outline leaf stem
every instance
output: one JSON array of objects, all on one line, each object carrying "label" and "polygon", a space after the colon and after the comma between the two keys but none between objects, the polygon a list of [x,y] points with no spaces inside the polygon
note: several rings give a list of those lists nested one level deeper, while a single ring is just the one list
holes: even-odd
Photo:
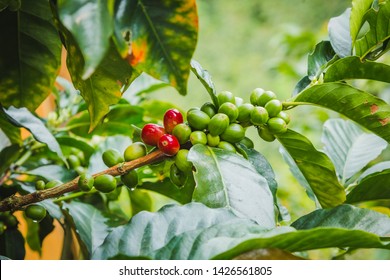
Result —
[{"label": "leaf stem", "polygon": [[292,102],[294,101],[290,102],[286,101],[287,102],[282,102],[282,103],[284,110],[292,109],[293,108],[300,105],[311,105],[311,103],[307,102]]},{"label": "leaf stem", "polygon": [[[37,191],[26,195],[18,196],[13,195],[4,199],[5,200],[0,201],[0,212],[7,211],[14,211],[19,210],[29,204],[38,202],[46,199],[58,197],[66,193],[78,190],[78,181],[79,177],[75,177],[77,178],[53,188]],[[124,162],[100,172],[93,175],[94,178],[100,175],[107,174],[114,176],[122,175],[136,168],[160,161],[162,161],[168,157],[159,150],[153,152],[152,152],[143,157],[128,162]]]}]

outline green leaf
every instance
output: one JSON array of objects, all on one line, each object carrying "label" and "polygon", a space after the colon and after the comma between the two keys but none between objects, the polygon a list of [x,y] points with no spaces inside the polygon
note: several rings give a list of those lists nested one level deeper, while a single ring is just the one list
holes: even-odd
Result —
[{"label": "green leaf", "polygon": [[331,82],[352,79],[366,79],[380,81],[390,83],[390,66],[384,63],[374,62],[367,60],[362,61],[359,57],[352,56],[350,57],[346,57],[335,62],[330,66],[329,66],[327,70],[324,78],[324,82]]},{"label": "green leaf", "polygon": [[68,170],[68,169],[62,166],[54,165],[44,165],[37,168],[23,172],[26,174],[42,177],[48,181],[55,180],[59,180],[63,182],[67,182],[75,178],[76,177],[76,173],[72,170]]},{"label": "green leaf", "polygon": [[209,94],[215,106],[218,108],[219,104],[218,103],[218,99],[216,95],[216,91],[214,83],[212,80],[211,76],[207,70],[203,69],[199,62],[198,62],[193,59],[191,61],[191,69],[192,71],[200,81],[205,88]]},{"label": "green leaf", "polygon": [[151,197],[149,192],[144,190],[140,189],[138,187],[129,192],[131,201],[132,214],[133,216],[142,211],[152,211],[153,203],[152,197]]},{"label": "green leaf", "polygon": [[59,69],[61,52],[61,43],[56,29],[53,24],[52,15],[49,4],[47,0],[37,0],[35,1],[23,1],[20,9],[15,12],[10,11],[9,9],[2,11],[0,19],[0,63],[0,103],[6,107],[13,105],[17,107],[26,107],[31,111],[35,110],[50,93]]},{"label": "green leaf", "polygon": [[388,146],[387,142],[374,134],[363,131],[359,126],[352,122],[341,119],[332,119],[326,121],[323,128],[322,142],[324,143],[325,152],[330,158],[335,166],[338,175],[342,182],[346,182],[350,178],[358,172],[370,162],[379,156],[382,151]]},{"label": "green leaf", "polygon": [[359,177],[358,182],[360,181],[367,176],[377,172],[380,172],[384,170],[390,169],[390,161],[383,161],[385,162],[380,162],[366,169]]},{"label": "green leaf", "polygon": [[83,111],[76,115],[68,122],[67,127],[70,131],[79,136],[87,138],[90,138],[94,135],[108,136],[120,134],[130,136],[132,136],[134,129],[132,125],[138,125],[143,122],[143,110],[139,107],[127,104],[118,104],[112,106],[110,110],[105,116],[105,122],[98,124],[92,133],[89,133],[90,122],[89,124],[90,115],[87,111]]},{"label": "green leaf", "polygon": [[292,130],[288,130],[286,133],[278,135],[277,138],[293,159],[296,164],[308,183],[312,191],[313,191],[322,207],[327,208],[337,206],[345,201],[345,193],[344,189],[340,184],[337,179],[334,167],[331,161],[327,156],[327,155],[315,149],[311,142],[304,136]]},{"label": "green leaf", "polygon": [[127,60],[138,72],[145,72],[158,79],[170,84],[178,90],[181,94],[185,95],[187,91],[187,82],[189,75],[190,65],[190,61],[196,46],[198,27],[198,18],[195,0],[187,1],[176,0],[172,1],[164,0],[160,1],[148,0],[122,0],[117,2],[116,9],[115,33],[120,34],[131,35],[131,48],[128,52]]},{"label": "green leaf", "polygon": [[182,114],[185,113],[180,110],[172,103],[154,99],[148,99],[144,101],[139,105],[145,110],[144,112],[144,116],[153,120],[162,122],[161,121],[165,113],[168,109],[175,108],[182,112]]},{"label": "green leaf", "polygon": [[[246,223],[258,229],[264,229],[252,221],[240,219],[229,210],[225,208],[215,209],[211,209],[200,203],[191,203],[183,206],[171,205],[165,206],[155,213],[143,211],[134,216],[128,224],[115,228],[106,238],[101,246],[97,249],[92,257],[94,259],[106,259],[121,255],[136,257],[140,256],[147,257],[152,256],[153,252],[166,246],[171,239],[183,233],[199,230],[204,230],[215,225],[225,222],[241,222]],[[194,245],[194,249],[202,244],[202,242],[196,242],[182,247],[190,248]],[[242,235],[248,232],[240,229]],[[236,226],[235,229],[236,233],[238,229]]]},{"label": "green leaf", "polygon": [[2,143],[8,142],[8,144],[17,144],[21,147],[22,143],[20,128],[16,127],[13,125],[8,121],[6,116],[1,109],[1,105],[0,108],[0,134],[3,133],[5,137],[9,140],[4,142],[3,141],[2,139]]},{"label": "green leaf", "polygon": [[100,246],[103,242],[109,232],[109,228],[106,224],[107,220],[102,214],[99,210],[92,206],[81,202],[72,201],[71,203],[65,203],[64,208],[68,210],[74,222],[76,229],[76,231],[80,238],[86,246],[90,254],[92,254],[96,248]]},{"label": "green leaf", "polygon": [[53,223],[53,218],[51,218],[48,214],[42,221],[38,223],[28,218],[26,219],[27,227],[26,241],[31,249],[34,251],[37,251],[41,256],[42,248],[42,243],[44,239],[48,234],[52,232],[54,228]]},{"label": "green leaf", "polygon": [[347,195],[346,203],[355,203],[365,201],[377,200],[382,199],[390,199],[390,168],[384,171],[371,174],[365,177],[355,186],[351,190]]},{"label": "green leaf", "polygon": [[62,153],[62,151],[56,139],[46,127],[42,121],[31,113],[28,109],[24,108],[16,108],[13,106],[11,106],[7,109],[3,108],[3,110],[7,116],[7,117],[15,126],[19,127],[23,127],[30,131],[34,138],[38,141],[47,145],[50,150],[54,152],[66,163],[66,161]]},{"label": "green leaf", "polygon": [[330,42],[328,41],[321,41],[321,42],[317,44],[313,52],[309,54],[308,59],[308,77],[312,80],[319,77],[319,76],[327,66],[329,61],[330,61],[334,58],[335,54],[335,52],[332,47]]},{"label": "green leaf", "polygon": [[87,159],[94,153],[95,149],[86,142],[82,140],[77,139],[75,136],[58,136],[56,138],[58,142],[62,147],[65,146],[76,148],[82,151]]},{"label": "green leaf", "polygon": [[308,87],[311,83],[311,81],[309,77],[308,76],[304,76],[296,85],[293,91],[292,96],[295,96]]},{"label": "green leaf", "polygon": [[216,208],[226,208],[230,209],[240,216],[252,219],[264,227],[271,228],[275,226],[275,215],[272,195],[266,179],[258,173],[251,163],[234,153],[224,150],[210,147],[199,144],[192,147],[188,155],[188,160],[192,162],[197,171],[194,174],[196,185],[193,195],[193,201],[200,202],[209,207]]},{"label": "green leaf", "polygon": [[352,41],[350,31],[350,18],[351,8],[347,8],[344,13],[337,17],[331,18],[328,25],[328,30],[331,44],[333,48],[337,55],[341,58],[346,57],[351,55],[352,51]]},{"label": "green leaf", "polygon": [[[67,38],[67,45],[68,52],[67,61],[67,65],[72,78],[73,83],[76,89],[80,90],[82,96],[87,104],[90,117],[90,125],[89,132],[91,132],[100,122],[109,111],[109,106],[118,103],[121,97],[121,86],[129,83],[139,75],[121,58],[112,44],[111,44],[108,52],[94,73],[86,80],[82,79],[84,64],[85,64],[82,55],[71,38]],[[64,35],[68,37],[71,35]]]},{"label": "green leaf", "polygon": [[14,144],[14,145],[9,146],[0,151],[0,158],[2,159],[0,163],[0,178],[2,175],[10,166],[12,164],[18,159],[22,151],[19,146],[19,145]]},{"label": "green leaf", "polygon": [[370,7],[373,1],[371,0],[353,0],[352,2],[352,6],[350,18],[350,31],[353,44],[354,44],[357,37],[362,26],[364,18],[364,16],[366,12]]},{"label": "green leaf", "polygon": [[62,23],[74,37],[84,58],[84,68],[82,72],[82,79],[88,79],[103,59],[110,45],[110,38],[114,30],[113,23],[113,17],[114,1],[86,0],[71,1],[59,0],[57,3],[59,17]]},{"label": "green leaf", "polygon": [[390,20],[390,2],[386,1],[379,4],[379,9],[377,10],[373,8],[369,9],[366,13],[364,19],[368,24],[369,30],[360,38],[356,40],[355,45],[355,51],[357,56],[375,60],[387,46],[383,43],[390,37],[390,31],[388,27]]},{"label": "green leaf", "polygon": [[25,256],[26,250],[25,252],[24,241],[25,243],[24,238],[20,231],[16,229],[8,229],[1,235],[0,236],[0,255],[6,256],[7,257],[13,260],[23,260]]},{"label": "green leaf", "polygon": [[318,209],[311,213],[300,218],[291,225],[298,230],[304,230],[316,228],[322,228],[326,227],[333,228],[341,228],[355,230],[359,230],[375,234],[379,236],[387,236],[390,232],[390,217],[372,210],[364,209],[349,205],[341,205],[332,209]]},{"label": "green leaf", "polygon": [[356,122],[384,139],[388,142],[390,141],[390,105],[378,98],[366,92],[362,91],[344,83],[335,82],[333,83],[327,83],[313,86],[305,90],[295,97],[295,101],[318,105],[332,110],[344,115],[350,119]]}]

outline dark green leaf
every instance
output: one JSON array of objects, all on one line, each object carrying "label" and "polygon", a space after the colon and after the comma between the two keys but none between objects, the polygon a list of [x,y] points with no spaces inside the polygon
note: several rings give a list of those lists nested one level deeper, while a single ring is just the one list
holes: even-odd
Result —
[{"label": "dark green leaf", "polygon": [[354,230],[359,230],[375,234],[379,236],[387,236],[390,232],[390,217],[372,210],[364,209],[349,205],[341,205],[332,209],[318,209],[311,213],[300,218],[291,225],[298,230],[304,230],[316,228],[322,228],[326,227],[331,228],[340,228]]},{"label": "dark green leaf", "polygon": [[292,96],[295,96],[308,87],[311,83],[311,81],[309,77],[307,76],[305,76],[297,83],[293,91]]},{"label": "dark green leaf", "polygon": [[197,171],[194,174],[196,185],[193,195],[193,201],[201,202],[209,207],[216,208],[224,207],[230,209],[239,215],[253,220],[267,228],[271,228],[275,226],[275,214],[272,195],[266,179],[258,173],[251,163],[234,153],[224,150],[197,144],[191,148],[187,159],[192,162]]},{"label": "dark green leaf", "polygon": [[12,0],[0,0],[0,11],[2,11],[7,8]]},{"label": "dark green leaf", "polygon": [[86,142],[82,140],[80,140],[73,136],[74,137],[66,136],[58,136],[60,137],[56,137],[56,138],[58,142],[62,147],[65,146],[76,148],[82,151],[87,159],[93,154],[95,149]]},{"label": "dark green leaf", "polygon": [[52,15],[49,4],[47,0],[38,0],[34,1],[23,1],[21,8],[15,12],[10,11],[9,9],[2,11],[0,19],[0,62],[0,103],[6,107],[13,105],[17,107],[26,107],[31,111],[35,110],[50,93],[60,66],[61,44],[57,31],[53,24]]},{"label": "dark green leaf", "polygon": [[307,181],[312,191],[313,191],[322,207],[327,208],[337,206],[345,201],[345,193],[344,189],[340,184],[337,179],[334,167],[329,158],[323,153],[317,150],[307,138],[300,134],[289,129],[286,133],[278,135],[277,138],[279,141],[294,160],[299,169]]},{"label": "dark green leaf", "polygon": [[217,107],[219,106],[218,101],[216,94],[216,91],[215,86],[212,80],[211,76],[207,70],[203,69],[201,65],[196,61],[192,59],[191,62],[191,69],[192,71],[200,81],[203,85],[209,94],[215,106]]},{"label": "dark green leaf", "polygon": [[76,173],[72,170],[70,170],[62,166],[54,165],[44,165],[37,168],[23,172],[26,174],[42,177],[48,181],[55,180],[59,180],[63,182],[67,182],[75,178],[76,177]]},{"label": "dark green leaf", "polygon": [[149,191],[147,191],[137,188],[134,189],[129,192],[131,201],[132,213],[133,216],[142,211],[152,211],[153,203],[152,197],[150,195]]},{"label": "dark green leaf", "polygon": [[185,95],[187,91],[187,83],[190,67],[190,61],[196,46],[198,26],[198,18],[195,0],[187,1],[183,1],[177,0],[173,1],[135,0],[122,0],[117,2],[115,29],[115,34],[124,34],[131,37],[131,50],[129,50],[127,59],[132,66],[139,72],[145,72],[154,77],[170,84],[178,90],[181,94]]},{"label": "dark green leaf", "polygon": [[359,126],[352,122],[341,119],[332,119],[325,122],[323,131],[322,140],[325,146],[325,152],[330,158],[335,166],[338,175],[342,182],[346,182],[350,178],[358,172],[370,162],[379,156],[383,150],[388,146],[387,142],[374,134],[363,131]]},{"label": "dark green leaf", "polygon": [[25,256],[25,250],[24,243],[25,241],[23,236],[19,230],[15,229],[8,229],[1,235],[0,236],[0,255],[2,255],[14,260],[23,260]]},{"label": "dark green leaf", "polygon": [[390,31],[388,27],[390,22],[390,2],[385,1],[379,4],[379,10],[372,8],[365,13],[364,19],[368,24],[368,31],[360,38],[356,40],[355,45],[355,51],[357,56],[361,57],[365,57],[369,55],[369,59],[376,59],[382,50],[387,47],[382,45],[390,36]]},{"label": "dark green leaf", "polygon": [[97,247],[98,248],[103,242],[109,232],[109,228],[106,224],[107,218],[103,217],[100,211],[92,206],[81,202],[72,201],[71,203],[65,203],[64,208],[68,210],[74,222],[76,229],[77,233],[86,246],[91,255]]},{"label": "dark green leaf", "polygon": [[313,86],[305,90],[295,97],[295,101],[300,102],[305,102],[321,106],[332,110],[344,115],[364,127],[386,140],[388,143],[390,140],[390,105],[378,98],[370,94],[343,83],[336,82],[334,83],[327,83]]},{"label": "dark green leaf", "polygon": [[329,41],[321,41],[321,42],[317,44],[313,52],[309,54],[308,59],[308,77],[312,80],[319,77],[319,76],[323,71],[326,67],[329,61],[331,61],[333,57],[334,59],[335,53]]},{"label": "dark green leaf", "polygon": [[383,161],[385,162],[380,162],[366,169],[359,177],[358,182],[359,182],[364,178],[367,176],[377,172],[380,172],[384,170],[390,169],[390,161]]},{"label": "dark green leaf", "polygon": [[3,109],[9,119],[15,126],[19,127],[23,127],[30,131],[34,138],[39,142],[47,144],[48,148],[52,151],[56,153],[64,162],[66,162],[61,149],[57,141],[41,120],[32,114],[28,109],[24,108],[19,109],[14,107],[15,106],[11,106],[7,109]]},{"label": "dark green leaf", "polygon": [[19,146],[15,144],[7,147],[2,150],[1,149],[0,156],[1,161],[0,164],[0,176],[9,168],[11,164],[15,162],[19,157],[22,151]]},{"label": "dark green leaf", "polygon": [[330,66],[326,71],[324,79],[325,82],[331,82],[352,79],[366,79],[380,81],[390,83],[390,66],[386,64],[382,63],[369,61],[368,60],[362,61],[359,57],[353,56],[351,57],[346,57],[337,61]]},{"label": "dark green leaf", "polygon": [[59,0],[57,3],[59,17],[62,23],[74,37],[84,58],[84,68],[82,72],[82,78],[85,79],[89,78],[103,59],[110,45],[110,38],[113,32],[113,17],[114,1],[85,0],[71,1]]},{"label": "dark green leaf", "polygon": [[[200,230],[201,231],[218,224],[223,223],[228,221],[246,223],[258,229],[262,229],[260,226],[251,221],[238,218],[229,210],[225,208],[215,209],[211,209],[200,203],[192,203],[182,206],[169,205],[165,206],[155,213],[145,212],[141,212],[133,217],[127,225],[121,226],[114,229],[107,237],[99,248],[95,252],[92,259],[106,259],[121,255],[132,257],[137,257],[139,256],[148,257],[152,256],[153,252],[166,246],[171,239],[184,233]],[[189,248],[193,246],[200,246],[202,242],[198,242],[198,244],[194,244],[183,246]],[[247,233],[235,227],[234,232],[240,231],[243,234]]]},{"label": "dark green leaf", "polygon": [[350,31],[350,18],[351,8],[347,8],[344,13],[337,17],[331,18],[328,25],[328,28],[330,40],[332,46],[337,55],[342,58],[345,57],[350,56],[352,51],[352,41]]},{"label": "dark green leaf", "polygon": [[364,16],[366,12],[370,7],[373,1],[371,0],[353,0],[352,3],[352,8],[350,18],[350,30],[351,36],[353,43],[354,43],[358,35],[362,25],[363,24]]},{"label": "dark green leaf", "polygon": [[10,123],[3,112],[3,110],[0,110],[0,132],[4,133],[6,137],[9,144],[16,144],[21,145],[22,143],[20,128],[16,127]]},{"label": "dark green leaf", "polygon": [[390,199],[390,169],[384,171],[371,174],[362,179],[347,195],[347,203],[355,203],[365,201],[375,200],[382,199]]}]

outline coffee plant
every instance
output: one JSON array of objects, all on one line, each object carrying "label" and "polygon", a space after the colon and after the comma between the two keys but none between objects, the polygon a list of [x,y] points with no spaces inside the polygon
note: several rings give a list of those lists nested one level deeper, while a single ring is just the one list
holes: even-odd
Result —
[{"label": "coffee plant", "polygon": [[[209,72],[192,58],[199,33],[196,1],[141,0],[94,1],[0,0],[0,138],[0,254],[2,258],[25,259],[26,249],[41,252],[44,248],[43,241],[53,232],[55,222],[63,228],[64,238],[57,243],[62,247],[61,259],[208,259],[261,258],[264,254],[273,259],[309,258],[312,250],[332,248],[331,258],[340,258],[357,249],[390,249],[390,163],[386,150],[390,137],[390,107],[383,97],[386,92],[371,92],[366,80],[390,83],[390,65],[386,62],[389,38],[390,1],[353,0],[351,8],[328,22],[329,39],[319,42],[307,58],[307,75],[298,82],[289,100],[282,100],[271,90],[257,84],[247,100],[227,89],[217,91]],[[288,211],[294,211],[283,204],[278,196],[278,185],[273,168],[267,159],[255,148],[258,143],[265,147],[271,142],[279,143],[281,156],[317,209],[290,222]],[[291,110],[298,111],[308,106],[318,106],[332,111],[338,115],[323,122],[322,147],[316,148],[308,137],[295,130]],[[169,86],[183,96],[187,94],[187,84],[190,73],[198,78],[210,100],[184,111],[174,104],[148,98],[147,93]],[[46,116],[37,115],[35,111],[47,97],[54,99],[54,109]],[[71,81],[58,76],[62,47],[67,51],[66,65]],[[129,98],[122,96],[130,87],[136,92]],[[27,235],[21,228],[27,226]]]}]

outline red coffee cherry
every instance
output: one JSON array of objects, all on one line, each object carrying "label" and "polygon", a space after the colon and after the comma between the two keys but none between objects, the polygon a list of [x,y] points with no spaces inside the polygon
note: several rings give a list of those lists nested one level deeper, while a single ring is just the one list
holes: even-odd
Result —
[{"label": "red coffee cherry", "polygon": [[183,123],[183,117],[181,113],[176,109],[170,109],[166,111],[164,115],[164,127],[166,132],[170,134],[172,133],[174,127],[178,124]]},{"label": "red coffee cherry", "polygon": [[165,135],[161,136],[158,142],[158,147],[165,155],[172,156],[176,154],[179,150],[180,148],[180,144],[176,137],[170,134],[163,134]]},{"label": "red coffee cherry", "polygon": [[161,137],[161,136],[165,134],[165,129],[162,127],[156,124],[150,123],[151,124],[146,124],[143,128],[141,132],[141,138],[144,143],[148,145],[155,146],[157,146],[158,142]]}]

